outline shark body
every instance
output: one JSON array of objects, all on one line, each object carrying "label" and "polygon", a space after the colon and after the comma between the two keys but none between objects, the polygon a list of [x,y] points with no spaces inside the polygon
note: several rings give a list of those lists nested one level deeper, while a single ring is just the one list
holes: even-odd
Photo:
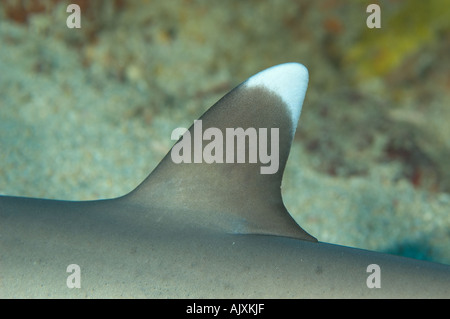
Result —
[{"label": "shark body", "polygon": [[[319,242],[294,222],[283,204],[280,188],[283,173],[301,110],[308,82],[308,72],[302,64],[288,63],[267,69],[253,76],[226,95],[201,117],[204,128],[279,128],[279,170],[273,174],[260,174],[261,161],[254,163],[173,163],[170,152],[149,176],[131,193],[116,199],[77,202],[0,196],[0,297],[89,297],[224,298],[378,297],[385,298],[412,297],[450,297],[450,266],[359,249]],[[80,288],[69,288],[68,278],[71,274],[69,265],[79,265]],[[190,137],[185,134],[179,142]]]}]

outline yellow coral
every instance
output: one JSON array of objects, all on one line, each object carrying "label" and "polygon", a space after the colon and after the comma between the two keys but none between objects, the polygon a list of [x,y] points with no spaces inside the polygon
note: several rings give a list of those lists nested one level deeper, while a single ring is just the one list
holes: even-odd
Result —
[{"label": "yellow coral", "polygon": [[405,58],[412,54],[425,45],[434,41],[441,30],[450,28],[450,1],[444,0],[431,0],[427,1],[419,0],[412,0],[399,4],[397,10],[391,10],[390,6],[394,6],[393,2],[387,2],[381,5],[381,29],[371,29],[365,28],[361,33],[360,39],[344,54],[344,62],[348,65],[352,65],[355,69],[357,79],[365,79],[376,76],[383,76],[400,65]]}]

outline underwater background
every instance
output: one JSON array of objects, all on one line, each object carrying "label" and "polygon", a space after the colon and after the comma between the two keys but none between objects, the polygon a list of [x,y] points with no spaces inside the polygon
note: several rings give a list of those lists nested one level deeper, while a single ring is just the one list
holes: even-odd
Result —
[{"label": "underwater background", "polygon": [[[72,1],[44,0],[0,1],[0,194],[72,200],[87,200],[120,196],[134,189],[153,169],[172,146],[170,135],[175,127],[187,127],[230,89],[260,70],[284,62],[301,62],[309,69],[310,82],[294,143],[284,176],[283,197],[287,208],[302,227],[321,241],[380,251],[450,264],[450,55],[450,2],[445,0],[373,1],[296,1],[292,0],[244,1],[169,0],[165,1],[85,0]],[[80,4],[81,12],[81,29],[68,29],[66,6],[71,3]],[[381,29],[368,29],[366,7],[373,2],[381,7]]]}]

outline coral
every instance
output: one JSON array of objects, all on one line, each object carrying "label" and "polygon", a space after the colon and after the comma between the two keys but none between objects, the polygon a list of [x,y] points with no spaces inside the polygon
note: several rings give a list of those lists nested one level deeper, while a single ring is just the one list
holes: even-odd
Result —
[{"label": "coral", "polygon": [[12,0],[0,0],[0,2],[4,9],[7,18],[16,22],[21,23],[27,23],[30,15],[38,13],[48,13],[51,9],[60,0],[18,0],[20,1]]},{"label": "coral", "polygon": [[414,0],[397,3],[390,1],[384,2],[381,6],[382,17],[381,18],[382,24],[381,29],[372,29],[362,28],[359,39],[350,48],[345,54],[344,59],[346,66],[355,66],[356,76],[357,79],[366,79],[375,76],[383,76],[396,69],[407,57],[433,42],[438,40],[440,35],[443,30],[450,28],[450,2],[445,0],[432,0],[428,1]]}]

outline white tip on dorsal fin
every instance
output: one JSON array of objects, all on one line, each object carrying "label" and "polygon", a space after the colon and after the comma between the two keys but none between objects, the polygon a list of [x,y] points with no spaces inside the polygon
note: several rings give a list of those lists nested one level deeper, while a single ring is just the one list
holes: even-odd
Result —
[{"label": "white tip on dorsal fin", "polygon": [[262,71],[249,78],[244,84],[248,87],[264,86],[269,90],[279,95],[286,104],[291,112],[293,128],[294,132],[295,132],[300,115],[308,84],[309,77],[307,68],[302,64],[291,62],[277,65]]},{"label": "white tip on dorsal fin", "polygon": [[[163,211],[176,211],[180,213],[172,217],[175,222],[191,222],[204,227],[217,227],[229,233],[256,234],[268,234],[286,236],[312,241],[317,241],[299,226],[290,215],[283,204],[280,188],[283,174],[300,114],[308,82],[308,72],[303,65],[296,63],[287,63],[272,67],[256,74],[228,93],[199,118],[201,125],[199,130],[195,123],[171,149],[182,155],[183,161],[174,162],[170,151],[144,182],[125,199],[149,207],[161,207]],[[237,146],[234,141],[228,149],[228,132],[237,130],[253,132],[241,138],[244,145]],[[208,161],[201,161],[190,152],[191,145],[197,145],[200,138],[199,155],[205,157],[205,150],[210,149],[206,154]],[[236,160],[238,149],[245,152],[246,162]],[[225,148],[218,152],[215,146],[224,141]],[[214,138],[202,135],[208,131],[210,135],[214,132]],[[235,136],[231,136],[230,140],[236,141]],[[215,152],[211,152],[213,143]]]}]

